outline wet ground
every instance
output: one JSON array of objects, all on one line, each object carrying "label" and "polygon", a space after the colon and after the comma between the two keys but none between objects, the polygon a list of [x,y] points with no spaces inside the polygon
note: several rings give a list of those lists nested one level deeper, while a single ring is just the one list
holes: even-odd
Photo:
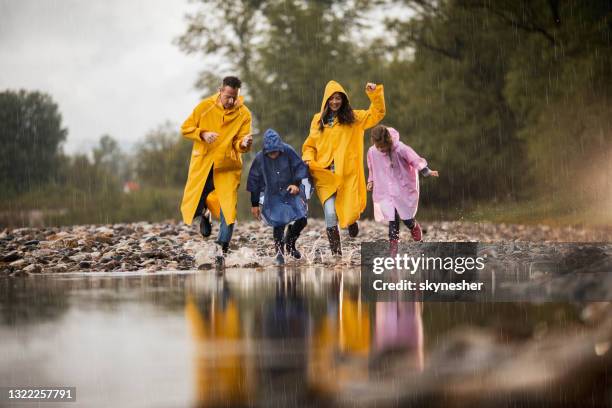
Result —
[{"label": "wet ground", "polygon": [[[609,304],[442,303],[366,302],[359,293],[359,269],[333,270],[322,266],[300,268],[228,269],[223,277],[211,271],[140,273],[41,274],[25,278],[0,278],[0,386],[75,386],[78,401],[68,406],[81,407],[310,406],[397,406],[466,406],[523,406],[565,403],[569,406],[605,406],[609,401]],[[0,406],[23,407],[42,405],[1,401]]]},{"label": "wet ground", "polygon": [[[212,237],[205,239],[201,238],[196,225],[190,226],[179,223],[142,223],[38,228],[7,229],[0,231],[0,275],[22,275],[85,271],[154,271],[209,269],[214,262],[216,246],[213,242],[218,231],[215,223]],[[612,241],[612,228],[593,228],[571,226],[556,228],[544,225],[516,225],[458,222],[422,222],[424,241],[435,242],[477,241],[484,242],[507,242],[511,241],[558,242]],[[254,221],[240,222],[236,224],[227,266],[252,268],[271,265],[274,252],[271,228]],[[338,262],[331,256],[325,233],[324,221],[317,219],[310,219],[297,244],[305,258],[292,266],[303,266],[321,264],[337,266]],[[345,267],[360,265],[360,245],[362,241],[387,240],[387,225],[366,220],[360,223],[360,235],[356,238],[350,239],[346,231],[342,231],[343,256],[340,263]],[[409,231],[402,225],[401,240],[411,241]]]}]

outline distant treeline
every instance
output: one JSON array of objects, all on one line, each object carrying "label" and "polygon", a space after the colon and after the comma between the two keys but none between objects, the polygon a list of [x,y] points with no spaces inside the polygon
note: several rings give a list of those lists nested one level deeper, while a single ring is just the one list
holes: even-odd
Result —
[{"label": "distant treeline", "polygon": [[165,123],[150,131],[138,144],[134,152],[129,154],[122,149],[120,143],[109,135],[102,135],[96,147],[88,154],[66,155],[61,148],[68,132],[63,126],[59,108],[49,95],[37,91],[31,92],[22,91],[0,91],[0,186],[2,193],[0,204],[0,225],[91,223],[104,223],[146,220],[157,221],[177,217],[183,184],[186,178],[190,154],[190,143],[182,139],[176,124]]},{"label": "distant treeline", "polygon": [[[200,0],[200,10],[189,16],[184,34],[176,41],[183,51],[202,55],[203,73],[196,83],[204,96],[215,90],[224,74],[237,74],[244,82],[243,92],[260,131],[272,126],[299,151],[307,134],[312,115],[319,110],[324,84],[332,78],[345,85],[354,108],[366,108],[365,82],[384,83],[388,114],[382,123],[397,128],[402,138],[442,173],[438,181],[422,183],[423,206],[453,209],[507,202],[564,201],[577,208],[583,205],[612,206],[612,4],[609,0],[457,1],[313,0],[240,1]],[[68,208],[71,215],[57,222],[108,222],[147,219],[179,218],[178,208],[189,161],[190,143],[180,137],[177,125],[163,124],[149,133],[129,158],[112,136],[104,135],[90,155],[65,156],[60,148],[66,136],[58,106],[44,92],[0,92],[0,181],[3,191],[0,212],[31,208]],[[126,181],[138,182],[141,190],[127,194],[122,192]],[[240,214],[247,215],[248,200],[241,195]],[[261,134],[255,138],[255,149],[261,148]],[[247,166],[254,155],[244,155]],[[319,206],[311,206],[316,216]]]}]

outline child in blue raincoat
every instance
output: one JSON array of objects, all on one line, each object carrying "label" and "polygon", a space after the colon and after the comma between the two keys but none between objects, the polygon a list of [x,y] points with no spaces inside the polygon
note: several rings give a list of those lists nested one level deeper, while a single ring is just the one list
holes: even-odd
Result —
[{"label": "child in blue raincoat", "polygon": [[247,189],[251,194],[251,211],[254,217],[258,219],[263,218],[266,223],[273,227],[273,233],[277,264],[284,264],[285,247],[288,254],[297,259],[301,258],[301,253],[295,248],[296,241],[307,222],[307,191],[301,180],[309,178],[308,168],[292,147],[282,141],[278,133],[272,129],[268,129],[264,134],[263,147],[262,151],[258,152],[250,168],[247,183]]}]

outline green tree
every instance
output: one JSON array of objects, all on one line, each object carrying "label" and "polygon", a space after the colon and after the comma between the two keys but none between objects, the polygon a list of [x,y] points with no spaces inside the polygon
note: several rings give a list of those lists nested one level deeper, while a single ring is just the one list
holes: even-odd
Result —
[{"label": "green tree", "polygon": [[186,180],[191,150],[191,143],[183,139],[174,124],[166,122],[148,133],[145,137],[144,141],[138,145],[135,155],[135,169],[138,180],[147,186],[164,187],[183,187]]},{"label": "green tree", "polygon": [[415,2],[422,6],[417,16],[407,22],[393,22],[393,33],[397,46],[413,49],[409,58],[396,58],[389,66],[389,76],[397,93],[389,97],[387,122],[397,125],[405,140],[431,161],[432,166],[441,170],[443,175],[435,184],[426,190],[426,197],[448,203],[462,201],[502,198],[520,191],[524,183],[527,166],[523,151],[523,143],[516,136],[516,119],[503,93],[509,56],[506,48],[512,43],[511,34],[504,25],[494,20],[482,18],[476,11],[469,11],[448,1],[423,6],[424,2]]},{"label": "green tree", "polygon": [[37,91],[29,92],[24,90],[16,91],[8,90],[0,93],[0,183],[5,194],[12,192],[23,192],[50,180],[58,163],[62,142],[66,139],[67,131],[62,125],[62,118],[57,105],[49,95]]},{"label": "green tree", "polygon": [[117,178],[118,182],[124,182],[133,178],[133,163],[129,156],[123,153],[118,142],[109,135],[106,134],[101,136],[97,146],[92,151],[94,161],[94,165]]}]

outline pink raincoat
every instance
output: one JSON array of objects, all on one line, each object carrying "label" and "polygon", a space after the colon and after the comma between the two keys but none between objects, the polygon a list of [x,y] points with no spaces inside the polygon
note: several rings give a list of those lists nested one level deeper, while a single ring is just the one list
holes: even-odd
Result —
[{"label": "pink raincoat", "polygon": [[373,181],[373,196],[375,220],[381,222],[395,221],[395,209],[403,221],[415,217],[417,211],[419,198],[419,171],[428,166],[426,160],[422,158],[411,148],[399,140],[399,134],[394,128],[388,128],[393,142],[390,154],[380,152],[374,145],[370,147],[367,154],[367,161],[369,172],[368,182]]}]

